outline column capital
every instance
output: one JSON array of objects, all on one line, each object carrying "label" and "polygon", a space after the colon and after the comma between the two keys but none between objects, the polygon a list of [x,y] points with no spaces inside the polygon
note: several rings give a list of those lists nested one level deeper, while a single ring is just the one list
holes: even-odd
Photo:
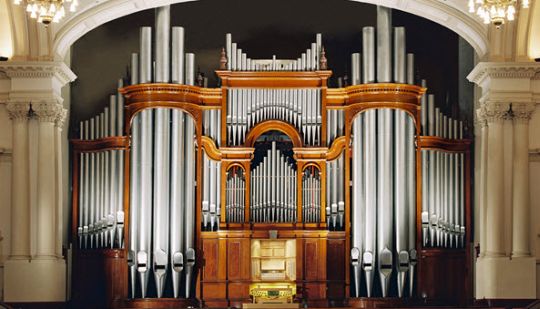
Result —
[{"label": "column capital", "polygon": [[528,103],[513,103],[511,107],[512,113],[513,118],[514,122],[527,124],[531,118],[532,115],[535,109],[536,108],[534,104]]},{"label": "column capital", "polygon": [[6,105],[6,108],[8,112],[9,118],[12,120],[26,120],[29,118],[30,104],[27,102],[8,101]]},{"label": "column capital", "polygon": [[492,123],[502,122],[503,120],[507,119],[509,115],[510,105],[507,103],[496,102],[492,102],[488,104],[482,104],[482,106],[477,109],[477,117],[483,121],[488,125]]},{"label": "column capital", "polygon": [[32,109],[40,122],[50,122],[56,124],[60,116],[63,119],[62,115],[64,108],[59,104],[53,101],[48,102],[42,102],[38,104],[32,105]]},{"label": "column capital", "polygon": [[61,106],[59,106],[59,108],[56,120],[55,121],[55,125],[58,129],[62,130],[64,125],[65,120],[67,115],[67,109]]}]

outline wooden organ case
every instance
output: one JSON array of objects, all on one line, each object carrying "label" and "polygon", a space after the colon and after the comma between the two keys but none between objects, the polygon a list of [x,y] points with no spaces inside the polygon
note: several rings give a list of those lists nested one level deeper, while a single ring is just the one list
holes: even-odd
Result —
[{"label": "wooden organ case", "polygon": [[[227,35],[227,48],[222,52],[221,67],[216,73],[221,81],[221,88],[196,86],[193,54],[180,54],[186,68],[175,77],[159,79],[159,62],[156,57],[156,76],[152,76],[148,29],[141,29],[141,55],[134,55],[133,75],[128,87],[119,82],[119,93],[101,116],[81,124],[81,138],[73,141],[73,230],[74,252],[72,301],[82,307],[132,308],[194,306],[224,307],[256,302],[296,303],[322,307],[337,306],[373,307],[381,305],[466,304],[471,300],[470,247],[470,140],[464,139],[457,121],[443,116],[412,78],[405,78],[405,58],[394,71],[404,71],[394,79],[375,76],[374,27],[366,27],[364,53],[374,57],[363,60],[364,76],[360,79],[359,55],[352,55],[353,85],[339,88],[328,88],[330,76],[320,36],[298,60],[250,60]],[[183,37],[183,30],[173,28],[173,50],[175,38]],[[397,44],[395,54],[405,53]],[[379,48],[376,57],[384,58]],[[156,28],[160,20],[158,8]]]}]

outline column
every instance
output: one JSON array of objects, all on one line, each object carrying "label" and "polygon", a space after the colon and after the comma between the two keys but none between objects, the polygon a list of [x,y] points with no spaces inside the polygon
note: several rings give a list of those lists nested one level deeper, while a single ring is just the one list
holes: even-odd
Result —
[{"label": "column", "polygon": [[9,116],[12,121],[12,170],[11,174],[12,184],[11,193],[12,197],[11,214],[11,251],[9,255],[9,259],[28,259],[30,256],[30,222],[29,187],[29,165],[28,142],[28,125],[29,103],[17,102],[9,102],[7,105]]},{"label": "column", "polygon": [[36,115],[39,122],[38,147],[38,188],[37,197],[38,201],[37,210],[37,236],[36,253],[38,259],[52,259],[56,258],[56,231],[58,223],[56,217],[57,213],[56,196],[56,173],[55,168],[56,164],[55,159],[55,123],[61,107],[55,103],[40,103],[33,106]]},{"label": "column", "polygon": [[479,167],[479,171],[480,177],[478,189],[479,191],[479,234],[480,256],[485,256],[487,240],[486,229],[486,210],[488,206],[486,202],[486,190],[487,172],[486,168],[487,164],[487,154],[488,152],[487,147],[488,133],[487,122],[480,108],[477,113],[477,125],[480,126],[480,142]]},{"label": "column", "polygon": [[504,119],[508,113],[508,104],[488,103],[483,106],[484,113],[487,123],[488,128],[487,139],[487,159],[486,200],[485,218],[486,228],[486,245],[485,256],[492,257],[505,256],[504,235],[504,170],[503,125]]},{"label": "column", "polygon": [[63,242],[64,237],[63,220],[63,208],[64,210],[63,201],[63,183],[62,179],[63,175],[62,162],[63,158],[62,153],[62,132],[65,119],[66,119],[67,111],[64,107],[59,107],[59,111],[55,120],[55,126],[54,130],[55,138],[55,157],[56,185],[56,228],[55,251],[56,257],[62,258]]},{"label": "column", "polygon": [[513,210],[512,241],[512,257],[525,257],[530,256],[530,243],[529,241],[530,227],[529,186],[529,121],[534,110],[534,104],[528,103],[516,103],[512,105],[513,119],[513,140],[513,183],[512,202]]}]

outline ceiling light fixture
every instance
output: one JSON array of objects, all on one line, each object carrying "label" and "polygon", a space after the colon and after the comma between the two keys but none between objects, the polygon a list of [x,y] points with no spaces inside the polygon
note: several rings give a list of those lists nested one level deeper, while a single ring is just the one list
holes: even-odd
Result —
[{"label": "ceiling light fixture", "polygon": [[78,0],[14,0],[15,5],[19,5],[25,2],[26,4],[26,10],[30,15],[31,18],[37,19],[37,21],[47,25],[53,22],[58,23],[61,18],[65,16],[65,6],[69,6],[69,11],[74,12],[78,5]]},{"label": "ceiling light fixture", "polygon": [[[485,24],[492,24],[499,28],[507,21],[511,21],[515,19],[516,9],[518,5],[518,0],[469,0],[468,5],[470,13],[475,13],[482,19]],[[522,8],[528,8],[530,0],[520,0]]]}]

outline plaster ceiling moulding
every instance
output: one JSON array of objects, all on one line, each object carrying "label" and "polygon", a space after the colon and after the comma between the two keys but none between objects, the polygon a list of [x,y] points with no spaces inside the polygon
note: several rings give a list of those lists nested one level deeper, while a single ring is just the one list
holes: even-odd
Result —
[{"label": "plaster ceiling moulding", "polygon": [[[73,43],[82,36],[91,30],[108,21],[140,11],[165,5],[197,0],[161,0],[157,1],[143,0],[111,0],[102,2],[82,1],[84,9],[74,15],[59,26],[55,36],[53,47],[54,54],[62,59]],[[466,1],[462,3],[463,8],[457,9],[455,2],[451,5],[435,0],[400,1],[392,0],[351,0],[358,2],[384,6],[404,11],[424,18],[426,8],[430,8],[430,15],[433,19],[437,16],[437,20],[432,20],[455,32],[472,45],[479,57],[483,57],[488,50],[487,27],[474,17],[467,14]],[[85,24],[81,28],[80,24]]]}]

